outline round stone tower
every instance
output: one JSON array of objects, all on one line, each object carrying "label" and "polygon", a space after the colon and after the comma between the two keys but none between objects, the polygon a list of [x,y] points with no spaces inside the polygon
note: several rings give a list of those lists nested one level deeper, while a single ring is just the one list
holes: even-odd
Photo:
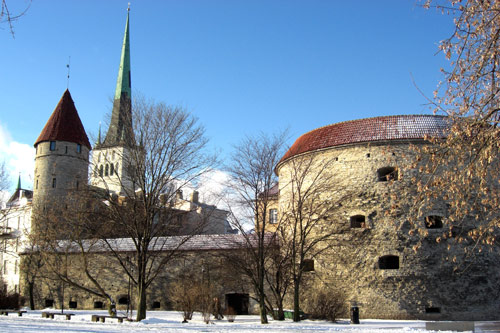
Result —
[{"label": "round stone tower", "polygon": [[56,202],[61,202],[70,190],[74,190],[87,185],[88,177],[89,153],[91,146],[69,91],[66,90],[35,143],[36,152],[33,191],[34,189],[33,206],[44,209]]},{"label": "round stone tower", "polygon": [[[326,222],[332,233],[329,239],[329,247],[319,255],[311,259],[315,265],[307,277],[338,289],[346,299],[347,306],[358,306],[361,318],[445,320],[498,320],[500,273],[497,247],[465,257],[466,245],[455,241],[456,233],[447,218],[448,207],[443,197],[419,204],[418,216],[411,215],[419,170],[415,163],[419,157],[415,147],[431,144],[426,137],[444,137],[448,123],[447,117],[426,115],[405,115],[361,119],[334,124],[313,130],[299,137],[277,165],[276,171],[279,176],[279,214],[285,214],[293,199],[290,178],[302,159],[311,159],[320,171],[327,164],[326,179],[333,185],[320,195],[334,208]],[[473,219],[460,222],[463,230],[477,222]],[[411,234],[410,220],[423,232]],[[451,259],[455,256],[464,260],[458,265]],[[316,175],[314,167],[310,167],[311,178]],[[437,241],[442,234],[449,235],[447,239]]]}]

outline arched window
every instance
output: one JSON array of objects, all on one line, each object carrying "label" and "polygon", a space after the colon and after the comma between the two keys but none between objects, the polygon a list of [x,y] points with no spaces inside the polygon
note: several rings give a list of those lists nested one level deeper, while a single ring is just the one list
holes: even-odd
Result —
[{"label": "arched window", "polygon": [[109,164],[106,164],[105,167],[105,176],[108,176],[109,174]]},{"label": "arched window", "polygon": [[102,177],[103,177],[103,165],[100,165],[99,170],[99,176]]},{"label": "arched window", "polygon": [[398,180],[398,172],[397,168],[393,167],[385,167],[378,169],[377,172],[378,181],[383,182],[385,181]]},{"label": "arched window", "polygon": [[379,258],[378,262],[379,266],[379,269],[399,269],[399,257],[394,255],[387,255]]},{"label": "arched window", "polygon": [[110,176],[113,176],[114,174],[114,164],[111,163],[110,166]]},{"label": "arched window", "polygon": [[94,301],[94,309],[101,309],[105,306],[103,306],[103,302],[101,301]]},{"label": "arched window", "polygon": [[366,226],[366,217],[363,215],[356,215],[350,217],[350,224],[351,228],[365,228]]},{"label": "arched window", "polygon": [[443,224],[442,217],[437,215],[429,215],[425,217],[425,225],[427,229],[438,229],[443,227]]}]

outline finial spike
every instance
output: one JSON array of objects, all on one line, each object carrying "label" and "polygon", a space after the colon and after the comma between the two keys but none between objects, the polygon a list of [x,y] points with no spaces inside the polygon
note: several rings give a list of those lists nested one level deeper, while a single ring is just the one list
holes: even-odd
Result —
[{"label": "finial spike", "polygon": [[67,89],[69,89],[69,85],[70,73],[70,59],[71,57],[69,56],[68,62],[66,66],[67,68]]},{"label": "finial spike", "polygon": [[127,11],[130,11],[130,2],[128,2],[128,6]]}]

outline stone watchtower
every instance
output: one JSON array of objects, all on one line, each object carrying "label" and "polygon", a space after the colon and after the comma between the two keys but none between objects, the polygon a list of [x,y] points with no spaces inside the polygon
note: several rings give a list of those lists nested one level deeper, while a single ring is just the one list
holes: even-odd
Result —
[{"label": "stone watchtower", "polygon": [[91,179],[91,184],[118,194],[127,195],[127,192],[134,190],[132,179],[130,172],[135,164],[131,155],[135,146],[132,124],[131,89],[130,45],[129,38],[129,12],[128,10],[123,41],[118,75],[112,111],[111,120],[104,140],[102,142],[100,132],[92,155],[93,171]]},{"label": "stone watchtower", "polygon": [[91,146],[69,91],[66,90],[35,143],[36,152],[35,161],[33,204],[35,209],[47,209],[57,202],[63,202],[69,191],[86,186],[88,182],[89,153]]}]

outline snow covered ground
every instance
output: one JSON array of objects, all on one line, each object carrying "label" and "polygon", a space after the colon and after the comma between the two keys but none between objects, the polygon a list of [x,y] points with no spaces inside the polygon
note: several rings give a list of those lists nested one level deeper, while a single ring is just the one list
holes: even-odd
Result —
[{"label": "snow covered ground", "polygon": [[[34,332],[38,333],[51,332],[76,332],[80,333],[93,332],[217,332],[322,332],[348,331],[364,333],[373,332],[379,333],[384,332],[425,332],[425,321],[399,321],[377,320],[361,320],[361,325],[350,325],[347,320],[334,323],[306,320],[299,323],[293,323],[290,319],[284,322],[272,321],[267,325],[261,325],[258,316],[237,316],[234,323],[230,323],[225,320],[215,321],[207,325],[202,320],[201,315],[195,314],[193,320],[186,324],[181,324],[182,318],[179,312],[159,311],[149,311],[147,319],[140,322],[129,322],[119,323],[114,319],[106,319],[106,323],[91,323],[91,314],[106,314],[106,311],[91,311],[78,310],[65,312],[76,313],[70,321],[65,320],[64,316],[58,316],[54,319],[41,318],[41,311],[30,311],[19,318],[16,313],[8,316],[0,316],[0,332]],[[494,332],[489,330],[483,330],[490,332]]]}]

